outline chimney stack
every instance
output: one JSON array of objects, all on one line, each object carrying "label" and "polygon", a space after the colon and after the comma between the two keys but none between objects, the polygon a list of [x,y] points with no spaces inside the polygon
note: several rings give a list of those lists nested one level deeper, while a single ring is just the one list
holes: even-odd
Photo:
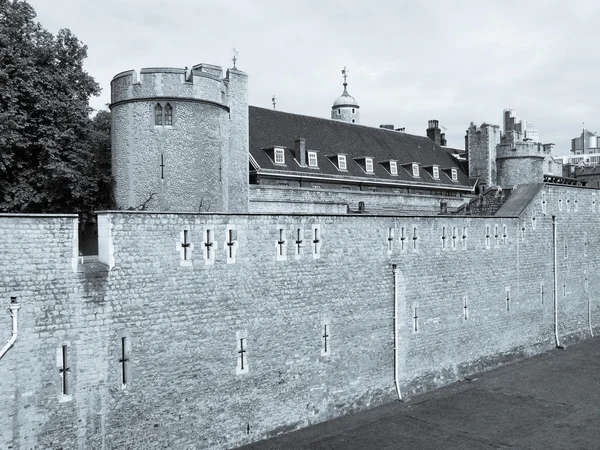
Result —
[{"label": "chimney stack", "polygon": [[442,140],[441,131],[439,127],[439,121],[434,119],[428,121],[427,137],[429,138],[437,144],[439,145],[443,145]]},{"label": "chimney stack", "polygon": [[295,144],[295,156],[300,166],[305,167],[306,165],[306,150],[305,139],[303,138],[298,138],[294,140]]}]

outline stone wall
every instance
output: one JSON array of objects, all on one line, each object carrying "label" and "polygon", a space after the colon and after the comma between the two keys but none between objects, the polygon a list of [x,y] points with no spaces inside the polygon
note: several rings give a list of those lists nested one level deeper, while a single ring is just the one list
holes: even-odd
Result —
[{"label": "stone wall", "polygon": [[354,211],[358,210],[359,202],[364,202],[366,211],[375,213],[386,212],[397,214],[416,214],[435,215],[440,212],[440,202],[446,202],[450,210],[456,209],[466,201],[468,197],[455,197],[424,195],[412,195],[397,193],[360,191],[350,190],[319,189],[275,186],[250,185],[250,211],[257,213],[278,213],[291,214],[295,212],[310,213],[322,213],[339,214],[347,212],[349,208]]},{"label": "stone wall", "polygon": [[[1,295],[6,305],[12,295],[20,301],[18,341],[0,361],[0,448],[225,448],[253,441],[394,399],[393,342],[394,279],[392,263],[398,267],[400,387],[406,397],[446,384],[474,372],[554,347],[553,306],[553,215],[557,220],[558,331],[562,344],[589,336],[589,322],[597,328],[600,309],[595,293],[600,287],[598,280],[600,237],[591,231],[600,221],[596,190],[547,185],[519,217],[483,218],[456,216],[385,217],[370,215],[169,214],[114,212],[100,213],[100,252],[107,266],[73,265],[74,219],[70,217],[0,217],[0,259]],[[69,393],[63,396],[57,352],[67,344]],[[9,338],[11,317],[5,313],[0,320],[0,333]],[[127,380],[123,387],[123,356]],[[239,357],[243,345],[244,368]]]}]

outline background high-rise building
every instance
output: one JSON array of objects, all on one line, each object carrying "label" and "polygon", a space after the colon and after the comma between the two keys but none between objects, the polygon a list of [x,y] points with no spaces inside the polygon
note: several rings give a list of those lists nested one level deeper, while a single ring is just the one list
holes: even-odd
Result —
[{"label": "background high-rise building", "polygon": [[539,131],[534,124],[521,119],[520,117],[516,115],[515,111],[511,109],[505,109],[503,113],[503,131],[505,135],[508,131],[518,132],[518,139],[525,140],[531,140],[535,142],[539,142]]}]

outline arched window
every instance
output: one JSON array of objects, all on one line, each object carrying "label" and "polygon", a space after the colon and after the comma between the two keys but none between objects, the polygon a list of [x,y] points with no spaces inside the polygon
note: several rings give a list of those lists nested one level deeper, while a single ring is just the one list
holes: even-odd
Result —
[{"label": "arched window", "polygon": [[173,118],[173,110],[170,104],[168,103],[167,102],[165,109],[165,126],[172,126]]},{"label": "arched window", "polygon": [[154,112],[155,112],[155,125],[159,125],[159,126],[163,124],[162,106],[160,104],[156,104]]}]

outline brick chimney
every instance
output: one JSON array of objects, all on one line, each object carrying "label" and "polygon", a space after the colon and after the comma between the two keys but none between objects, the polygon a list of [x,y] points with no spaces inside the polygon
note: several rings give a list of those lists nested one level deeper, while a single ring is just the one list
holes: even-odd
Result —
[{"label": "brick chimney", "polygon": [[437,144],[442,146],[442,140],[441,131],[439,127],[439,121],[434,119],[435,120],[429,120],[428,122],[427,137],[429,138]]},{"label": "brick chimney", "polygon": [[294,140],[295,144],[295,157],[298,162],[302,167],[306,166],[306,150],[305,139],[303,138],[298,138]]}]

